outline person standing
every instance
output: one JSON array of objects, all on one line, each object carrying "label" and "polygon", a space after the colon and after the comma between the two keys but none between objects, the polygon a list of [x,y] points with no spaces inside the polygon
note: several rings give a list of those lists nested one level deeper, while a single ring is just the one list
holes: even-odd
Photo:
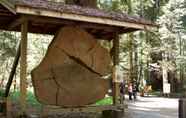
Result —
[{"label": "person standing", "polygon": [[124,103],[125,97],[125,85],[123,81],[121,84],[120,82],[120,93],[121,103]]},{"label": "person standing", "polygon": [[133,90],[132,84],[130,83],[129,82],[128,88],[129,100],[132,100]]},{"label": "person standing", "polygon": [[136,83],[133,83],[132,86],[132,91],[134,93],[132,93],[135,101],[137,98],[137,87]]}]

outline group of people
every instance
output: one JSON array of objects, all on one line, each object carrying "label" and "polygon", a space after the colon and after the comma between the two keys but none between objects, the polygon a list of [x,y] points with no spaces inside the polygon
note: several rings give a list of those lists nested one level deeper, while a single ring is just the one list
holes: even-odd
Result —
[{"label": "group of people", "polygon": [[[128,88],[129,101],[130,100],[134,100],[132,99],[136,100],[137,96],[137,88],[136,84],[129,83]],[[133,97],[132,98],[132,96],[133,96]]]},{"label": "group of people", "polygon": [[[137,90],[138,92],[137,85],[134,83],[129,83],[128,86],[128,90],[129,100],[134,100],[132,99],[136,100],[137,98]],[[125,84],[123,83],[120,84],[120,90],[121,96],[124,100],[123,96],[124,98],[125,92]]]}]

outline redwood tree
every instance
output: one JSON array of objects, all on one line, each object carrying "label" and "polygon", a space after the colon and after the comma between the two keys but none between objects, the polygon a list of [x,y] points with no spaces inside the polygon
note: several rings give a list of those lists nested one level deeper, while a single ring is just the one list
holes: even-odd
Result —
[{"label": "redwood tree", "polygon": [[97,6],[97,0],[65,0],[65,3],[68,4],[72,4],[86,7],[96,8]]}]

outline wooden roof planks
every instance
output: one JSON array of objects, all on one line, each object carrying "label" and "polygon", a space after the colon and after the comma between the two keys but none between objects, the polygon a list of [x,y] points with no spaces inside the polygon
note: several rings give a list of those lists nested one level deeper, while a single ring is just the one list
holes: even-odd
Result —
[{"label": "wooden roof planks", "polygon": [[[89,32],[95,32],[94,35],[102,38],[105,34],[104,38],[108,37],[108,41],[113,39],[113,37],[108,35],[113,35],[113,33],[117,32],[121,34],[123,33],[130,32],[138,30],[146,30],[157,27],[158,26],[150,21],[144,19],[137,16],[130,16],[125,13],[108,11],[103,10],[95,8],[83,7],[75,5],[67,5],[63,3],[50,2],[45,0],[1,0],[0,2],[0,6],[2,6],[7,9],[10,12],[5,14],[0,14],[1,19],[8,19],[6,20],[1,20],[0,18],[0,29],[12,31],[20,31],[20,23],[14,23],[15,22],[20,21],[18,20],[22,15],[26,16],[29,21],[29,27],[28,32],[34,33],[51,34],[55,34],[56,31],[61,27],[68,25],[89,26],[89,28],[86,27],[87,31],[92,30]],[[10,29],[11,28],[7,28],[8,25],[13,23],[13,24],[19,24],[14,27]],[[39,29],[44,29],[42,30]]]}]

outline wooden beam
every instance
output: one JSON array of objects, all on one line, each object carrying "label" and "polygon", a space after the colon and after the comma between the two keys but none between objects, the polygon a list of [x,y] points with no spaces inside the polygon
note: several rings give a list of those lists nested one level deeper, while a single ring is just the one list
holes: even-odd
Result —
[{"label": "wooden beam", "polygon": [[83,28],[89,28],[93,29],[102,30],[109,32],[112,32],[115,31],[113,32],[118,31],[121,29],[115,27],[102,25],[95,24],[87,23],[81,23],[77,26],[79,26]]},{"label": "wooden beam", "polygon": [[112,26],[104,25],[93,23],[88,23],[79,21],[75,21],[62,19],[56,18],[45,17],[33,16],[29,16],[28,14],[27,18],[28,16],[29,21],[34,22],[39,24],[44,23],[53,24],[57,25],[55,24],[62,25],[71,25],[81,27],[87,29],[89,28],[94,29],[100,30],[111,31],[116,31],[122,29],[117,27]]},{"label": "wooden beam", "polygon": [[151,25],[147,25],[138,23],[134,23],[122,21],[115,20],[107,18],[93,17],[83,15],[67,13],[63,13],[56,11],[47,10],[43,9],[34,8],[22,6],[18,6],[17,5],[16,10],[17,13],[26,14],[39,16],[43,16],[55,18],[65,19],[77,21],[88,22],[92,23],[108,25],[110,26],[123,27],[131,28],[145,30],[143,29],[149,30],[153,28],[157,28]]},{"label": "wooden beam", "polygon": [[28,22],[26,18],[27,17],[23,17],[24,19],[23,23],[21,25],[21,53],[20,68],[20,90],[21,94],[20,96],[21,110],[21,114],[25,114],[26,110],[26,97],[27,89],[26,91],[27,87],[27,78],[26,80],[27,76],[27,37],[28,33],[27,35],[28,29]]},{"label": "wooden beam", "polygon": [[0,12],[8,13],[12,13],[8,10],[6,9],[4,9],[0,7]]},{"label": "wooden beam", "polygon": [[43,16],[45,17],[37,16],[27,15],[27,18],[31,21],[37,23],[47,23],[52,24],[65,25],[63,24],[68,25],[75,25],[75,22],[73,21],[56,18],[54,18]]},{"label": "wooden beam", "polygon": [[16,14],[15,7],[15,5],[14,4],[9,2],[10,1],[4,0],[0,0],[0,4],[2,5],[10,11],[11,13]]},{"label": "wooden beam", "polygon": [[21,18],[18,18],[11,22],[8,26],[8,30],[11,30],[20,25],[21,25],[22,21],[23,23],[24,18],[20,17]]},{"label": "wooden beam", "polygon": [[3,16],[12,16],[12,14],[3,12],[0,12],[0,16],[2,17]]},{"label": "wooden beam", "polygon": [[19,60],[20,56],[20,43],[19,46],[17,50],[15,58],[13,64],[12,69],[10,73],[8,81],[6,85],[5,93],[4,97],[6,97],[6,99],[9,95],[10,88],[13,81],[13,80],[16,70]]}]

